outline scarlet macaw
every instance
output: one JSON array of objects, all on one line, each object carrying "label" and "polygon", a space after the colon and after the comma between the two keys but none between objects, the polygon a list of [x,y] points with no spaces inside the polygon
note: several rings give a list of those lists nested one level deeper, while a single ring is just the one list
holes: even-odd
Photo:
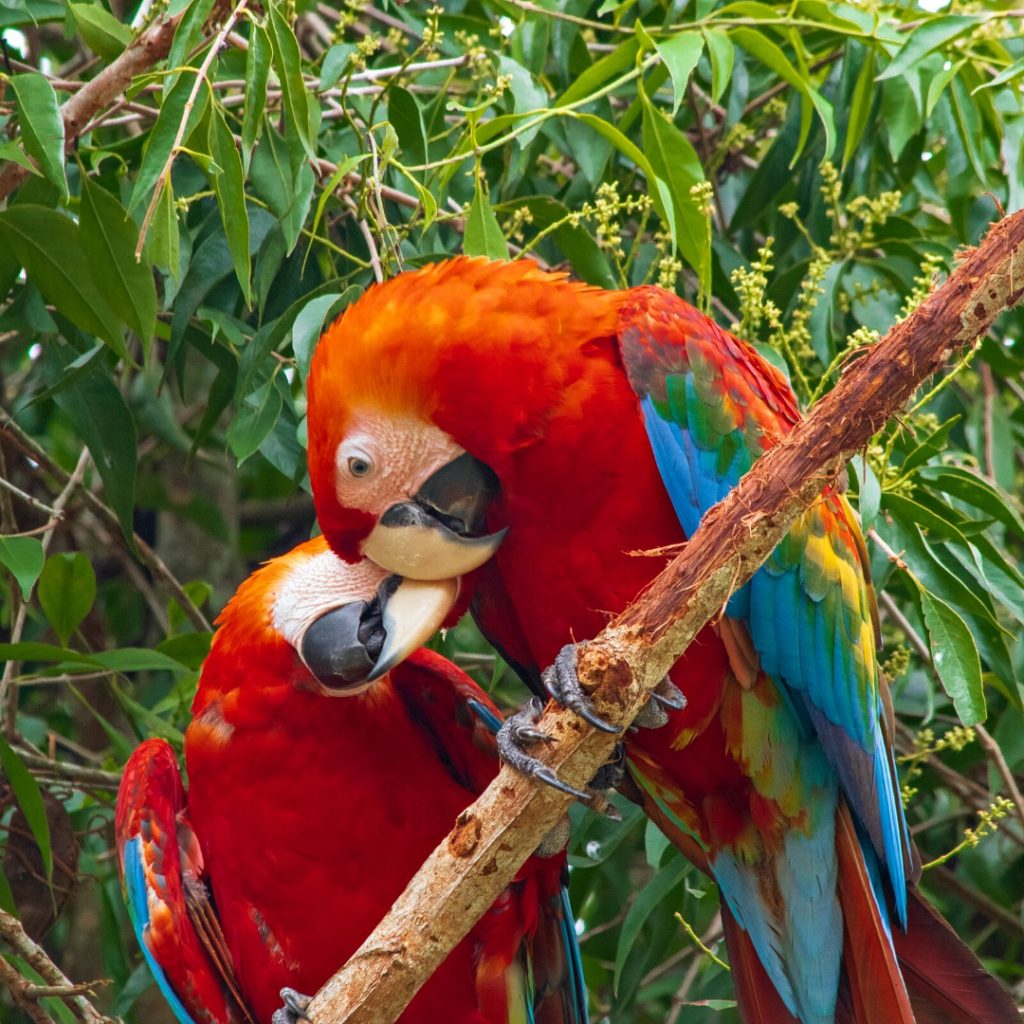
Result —
[{"label": "scarlet macaw", "polygon": [[[173,751],[164,740],[148,739],[131,756],[120,788],[116,816],[117,847],[130,913],[140,944],[159,985],[181,1024],[250,1024],[293,1020],[303,1004],[296,991],[313,992],[357,949],[464,808],[487,786],[497,769],[494,734],[501,717],[489,698],[453,664],[418,645],[435,631],[456,597],[458,581],[426,584],[396,579],[369,562],[344,564],[319,537],[270,562],[243,583],[223,613],[201,676],[184,745],[189,782],[187,800]],[[407,1024],[573,1023],[586,1021],[586,1006],[573,920],[565,897],[565,853],[532,857],[496,903],[429,980],[400,1019]],[[292,1012],[279,1011],[282,992]]]},{"label": "scarlet macaw", "polygon": [[[423,268],[371,289],[328,329],[315,352],[309,382],[309,464],[318,518],[333,548],[344,558],[370,557],[393,572],[428,580],[475,569],[473,611],[484,633],[539,693],[542,667],[554,663],[553,688],[585,713],[567,640],[591,637],[638,595],[666,563],[665,551],[693,533],[701,517],[800,417],[789,383],[756,352],[670,292],[654,287],[605,292],[523,262],[508,264],[461,258]],[[720,624],[705,628],[670,674],[688,701],[684,709],[651,709],[668,724],[626,737],[626,766],[647,812],[720,887],[730,957],[744,1021],[821,1023],[839,1020],[905,1022],[913,1020],[907,984],[920,1020],[1017,1021],[1010,1000],[916,893],[912,849],[899,797],[886,685],[877,672],[874,606],[860,526],[844,495],[829,486],[748,585],[734,595]]]}]

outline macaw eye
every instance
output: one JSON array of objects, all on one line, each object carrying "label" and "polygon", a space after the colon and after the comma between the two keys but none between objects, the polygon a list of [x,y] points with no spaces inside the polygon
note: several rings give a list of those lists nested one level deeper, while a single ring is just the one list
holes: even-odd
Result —
[{"label": "macaw eye", "polygon": [[368,458],[361,456],[353,456],[348,459],[347,464],[349,472],[353,477],[364,477],[370,473],[373,467],[372,463]]}]

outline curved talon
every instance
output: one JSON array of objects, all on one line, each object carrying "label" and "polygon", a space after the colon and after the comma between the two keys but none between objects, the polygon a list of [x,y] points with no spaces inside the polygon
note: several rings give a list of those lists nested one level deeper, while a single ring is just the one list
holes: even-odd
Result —
[{"label": "curved talon", "polygon": [[564,646],[557,656],[553,665],[542,674],[542,679],[548,692],[557,703],[571,710],[579,717],[601,731],[611,734],[618,734],[622,729],[607,722],[596,714],[593,709],[593,704],[589,696],[582,688],[579,682],[577,672],[577,658],[575,646],[571,644]]},{"label": "curved talon", "polygon": [[283,1003],[283,1007],[275,1011],[272,1017],[272,1024],[296,1024],[300,1021],[313,1022],[306,1012],[313,999],[289,987],[283,987],[279,993]]},{"label": "curved talon", "polygon": [[550,767],[521,749],[521,743],[532,741],[532,737],[540,737],[541,741],[548,742],[554,739],[533,728],[543,708],[538,699],[533,699],[525,708],[505,720],[497,733],[496,741],[500,759],[521,774],[537,779],[558,790],[573,796],[584,802],[590,803],[591,794],[573,787],[562,781]]},{"label": "curved talon", "polygon": [[678,711],[684,710],[688,702],[684,693],[666,676],[651,693],[651,697],[666,709]]},{"label": "curved talon", "polygon": [[574,797],[584,803],[590,803],[593,794],[575,788],[561,780],[549,767],[537,762],[539,767],[532,773],[533,777],[553,788]]}]

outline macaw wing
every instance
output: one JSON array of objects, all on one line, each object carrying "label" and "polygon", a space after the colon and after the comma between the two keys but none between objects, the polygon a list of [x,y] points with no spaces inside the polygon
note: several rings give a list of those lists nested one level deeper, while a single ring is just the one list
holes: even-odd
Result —
[{"label": "macaw wing", "polygon": [[[764,671],[788,690],[810,719],[860,821],[889,871],[900,918],[905,920],[905,892],[910,854],[890,740],[886,728],[875,649],[877,621],[863,541],[854,513],[843,495],[826,487],[820,499],[805,512],[755,576],[730,599],[722,635],[732,655],[754,652]],[[618,340],[628,380],[639,399],[650,443],[665,486],[686,535],[693,535],[704,513],[731,490],[756,459],[788,432],[801,417],[786,379],[754,350],[674,295],[655,288],[641,288],[623,310]]]},{"label": "macaw wing", "polygon": [[118,861],[130,917],[139,945],[158,985],[180,1024],[255,1024],[240,994],[220,926],[208,897],[198,841],[187,820],[185,794],[173,749],[164,740],[150,739],[141,744],[128,760],[119,790],[116,815]]},{"label": "macaw wing", "polygon": [[497,773],[499,765],[495,737],[503,716],[487,695],[471,678],[445,658],[423,647],[390,672],[391,684],[409,711],[414,722],[429,735],[441,758],[449,767],[454,778],[474,794],[482,792]]}]

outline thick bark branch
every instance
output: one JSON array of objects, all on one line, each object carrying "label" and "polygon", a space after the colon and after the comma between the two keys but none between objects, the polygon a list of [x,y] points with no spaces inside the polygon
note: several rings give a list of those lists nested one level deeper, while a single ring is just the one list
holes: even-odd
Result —
[{"label": "thick bark branch", "polygon": [[[170,18],[160,18],[146,29],[109,65],[70,97],[60,108],[65,127],[65,151],[71,151],[83,129],[94,116],[124,93],[135,76],[148,70],[168,55],[182,13]],[[8,162],[0,170],[0,200],[8,195],[23,182],[30,172],[19,164]]]},{"label": "thick bark branch", "polygon": [[[836,387],[791,434],[759,460],[731,494],[707,514],[691,540],[645,594],[584,648],[580,661],[580,681],[593,692],[598,713],[620,726],[631,721],[647,696],[703,626],[719,614],[729,595],[752,575],[821,490],[911,396],[918,385],[941,368],[950,353],[975,343],[1001,311],[1019,302],[1024,291],[1024,210],[995,225],[979,248],[964,254],[959,268],[916,311],[850,367]],[[491,786],[460,817],[453,831],[435,850],[384,919],[346,965],[323,986],[308,1010],[315,1024],[389,1024],[505,886],[568,806],[568,798],[504,768]],[[599,733],[565,710],[549,706],[538,727],[557,739],[542,751],[542,758],[571,784],[582,786],[610,753],[616,738]]]}]

